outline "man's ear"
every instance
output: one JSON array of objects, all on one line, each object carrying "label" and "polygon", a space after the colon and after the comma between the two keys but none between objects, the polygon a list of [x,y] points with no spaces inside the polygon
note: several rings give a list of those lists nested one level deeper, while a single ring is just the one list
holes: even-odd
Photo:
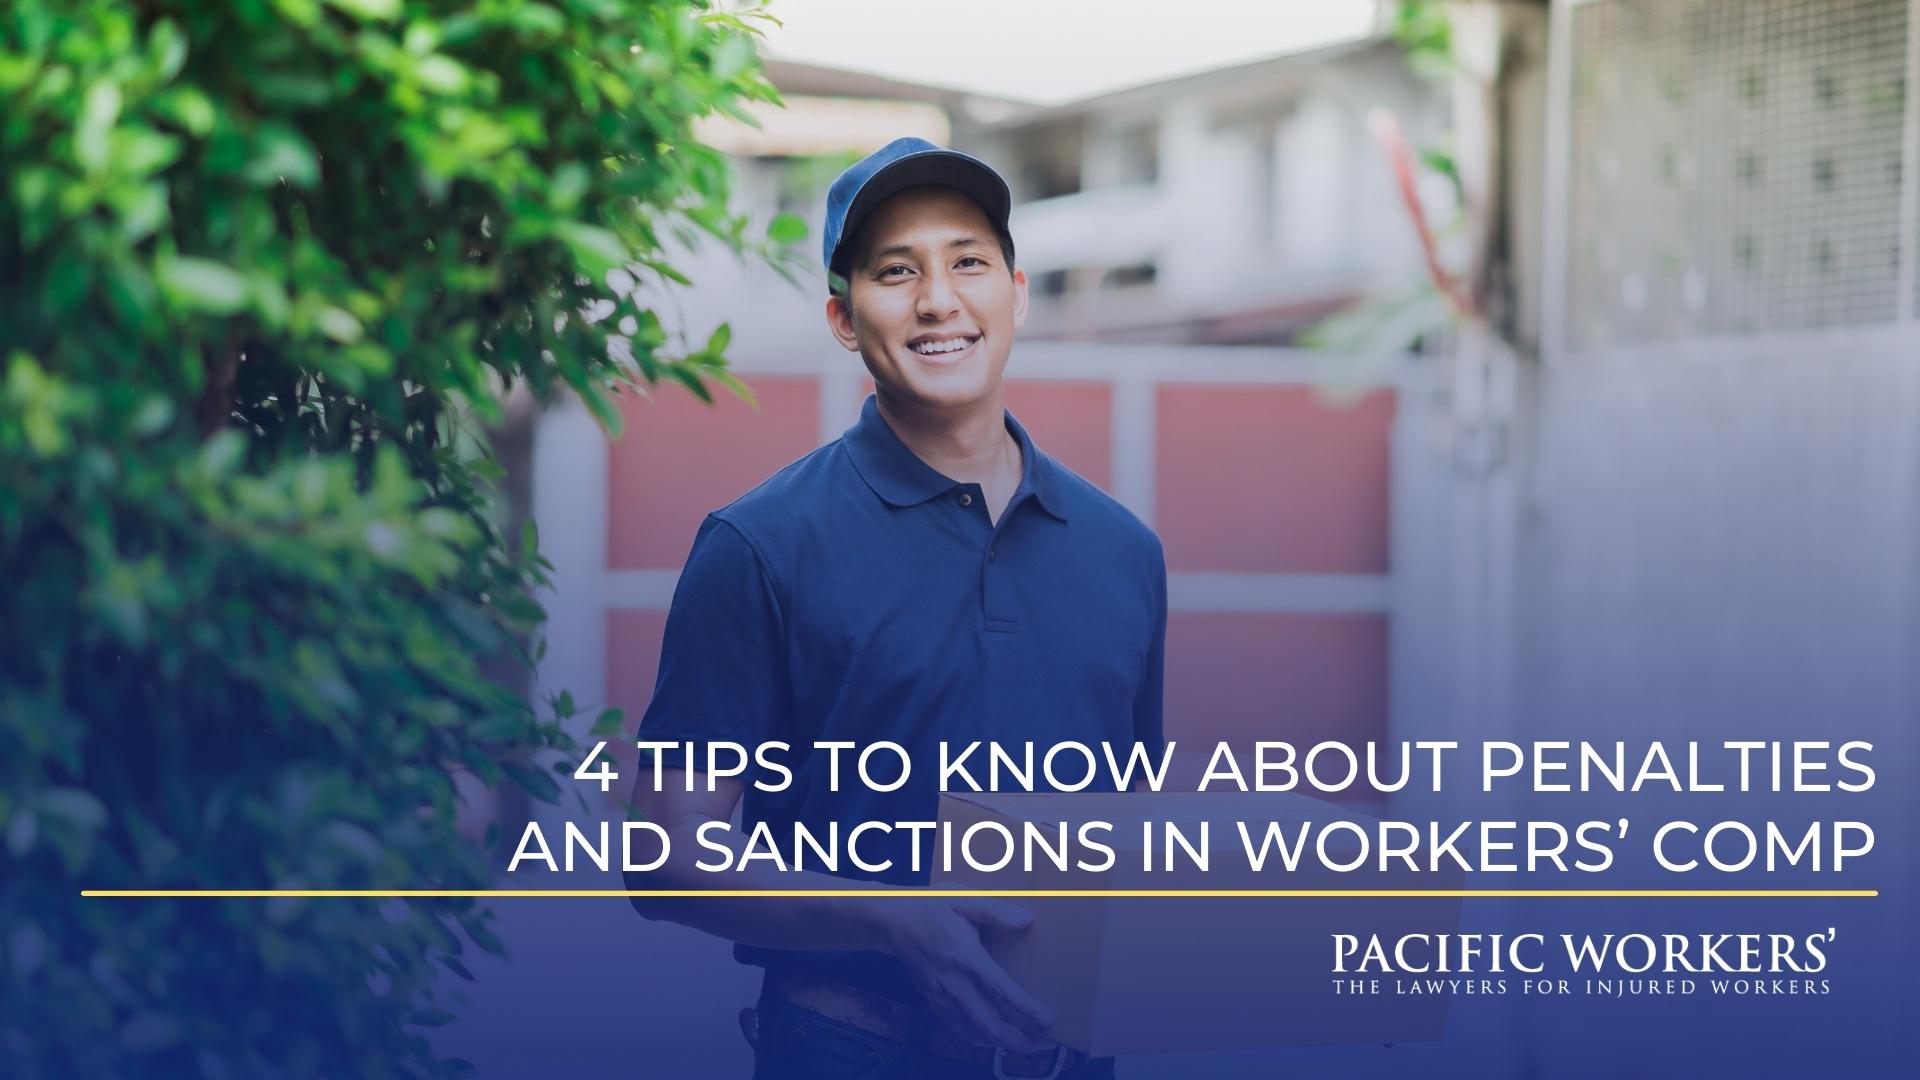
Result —
[{"label": "man's ear", "polygon": [[1014,315],[1014,324],[1017,329],[1023,325],[1029,309],[1029,284],[1027,276],[1022,269],[1016,268],[1013,274],[1013,282],[1016,292]]},{"label": "man's ear", "polygon": [[854,324],[850,301],[846,296],[830,296],[826,303],[825,313],[828,326],[834,337],[849,351],[858,351],[859,346]]}]

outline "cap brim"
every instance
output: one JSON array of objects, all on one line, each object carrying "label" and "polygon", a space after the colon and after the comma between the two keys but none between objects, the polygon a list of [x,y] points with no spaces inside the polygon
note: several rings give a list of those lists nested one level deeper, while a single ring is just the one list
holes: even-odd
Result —
[{"label": "cap brim", "polygon": [[847,248],[866,218],[888,198],[911,187],[940,186],[957,190],[980,205],[996,229],[1007,229],[1011,206],[1011,194],[1005,182],[995,171],[975,158],[953,150],[935,149],[904,156],[879,170],[862,185],[845,215],[839,242],[835,249],[830,269],[844,275]]}]

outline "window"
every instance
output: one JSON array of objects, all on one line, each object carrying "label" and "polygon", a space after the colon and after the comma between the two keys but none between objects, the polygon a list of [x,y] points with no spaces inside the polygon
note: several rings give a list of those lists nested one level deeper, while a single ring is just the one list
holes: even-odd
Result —
[{"label": "window", "polygon": [[1153,284],[1157,278],[1157,265],[1151,261],[1110,268],[1101,275],[1100,284],[1101,289],[1117,289],[1149,285]]},{"label": "window", "polygon": [[1915,298],[1898,296],[1902,178],[1898,163],[1903,134],[1905,47],[1910,0],[1854,0],[1838,18],[1833,5],[1817,0],[1697,0],[1687,4],[1594,0],[1572,7],[1575,77],[1570,104],[1567,345],[1577,348],[1891,321]]},{"label": "window", "polygon": [[1082,129],[1078,119],[1035,126],[1019,132],[1013,140],[1012,149],[1016,164],[1011,177],[1016,202],[1034,201],[1077,193],[1082,189]]},{"label": "window", "polygon": [[1030,295],[1036,298],[1056,298],[1064,296],[1068,292],[1069,282],[1069,271],[1065,269],[1053,269],[1033,275],[1030,280]]},{"label": "window", "polygon": [[1116,137],[1115,181],[1123,185],[1150,185],[1158,182],[1159,141],[1157,124],[1148,122],[1125,127],[1118,132]]}]

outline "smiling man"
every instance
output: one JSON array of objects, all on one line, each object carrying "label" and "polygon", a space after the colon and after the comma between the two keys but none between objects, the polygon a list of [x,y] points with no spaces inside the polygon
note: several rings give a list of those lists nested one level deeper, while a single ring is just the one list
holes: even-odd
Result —
[{"label": "smiling man", "polygon": [[[898,139],[847,170],[829,189],[823,257],[835,286],[825,308],[832,336],[861,357],[876,386],[854,427],[704,520],[676,589],[642,739],[683,743],[787,741],[799,751],[817,742],[893,740],[915,761],[907,784],[884,794],[847,781],[829,791],[825,754],[798,756],[794,782],[776,793],[752,787],[753,777],[640,785],[635,805],[673,833],[675,857],[663,869],[629,878],[633,888],[847,889],[849,879],[755,865],[724,878],[695,869],[699,825],[731,817],[779,826],[934,820],[938,813],[937,748],[944,741],[1139,743],[1160,753],[1166,590],[1159,539],[1118,503],[1043,453],[1005,407],[1003,374],[1027,305],[1027,279],[1014,263],[1007,184],[978,159],[915,139]],[[861,879],[868,896],[683,900],[640,896],[638,910],[734,939],[739,960],[766,969],[759,1005],[743,1016],[760,1078],[1110,1076],[1113,1065],[1050,1043],[1046,1011],[987,954],[980,931],[1020,932],[1031,914],[1002,900],[901,897],[897,888],[927,884],[911,831],[893,830],[882,844],[863,843],[863,860],[891,865]],[[664,764],[689,770],[701,759],[682,752]]]}]

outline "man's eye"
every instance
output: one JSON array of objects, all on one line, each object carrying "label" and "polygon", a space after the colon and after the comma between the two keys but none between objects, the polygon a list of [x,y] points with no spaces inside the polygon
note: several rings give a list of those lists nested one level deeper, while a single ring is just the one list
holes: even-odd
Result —
[{"label": "man's eye", "polygon": [[979,257],[973,256],[966,256],[957,261],[956,266],[960,267],[983,266],[984,262]]},{"label": "man's eye", "polygon": [[908,268],[903,265],[895,264],[885,268],[880,272],[880,276],[884,277],[889,276],[898,276],[910,272]]}]

